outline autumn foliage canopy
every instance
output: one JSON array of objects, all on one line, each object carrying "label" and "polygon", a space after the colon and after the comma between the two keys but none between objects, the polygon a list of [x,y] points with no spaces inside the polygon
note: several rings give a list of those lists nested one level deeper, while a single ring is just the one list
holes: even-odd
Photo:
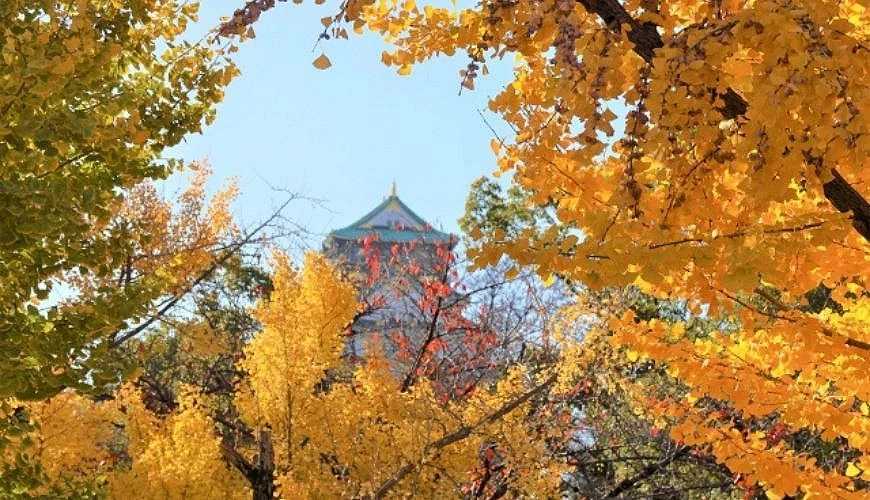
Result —
[{"label": "autumn foliage canopy", "polygon": [[[1,455],[0,495],[139,495],[146,498],[528,497],[866,498],[870,487],[870,286],[870,10],[860,0],[488,0],[456,6],[389,0],[328,2],[315,69],[328,70],[330,45],[368,31],[387,41],[382,63],[413,79],[413,67],[435,57],[451,57],[461,68],[457,85],[470,92],[493,64],[513,61],[512,79],[489,101],[489,112],[513,133],[492,138],[496,182],[475,183],[462,224],[468,264],[442,249],[434,273],[422,272],[398,247],[368,264],[402,269],[404,297],[418,309],[367,343],[365,356],[349,361],[344,348],[383,303],[370,295],[389,277],[358,279],[321,255],[309,253],[298,263],[276,251],[266,267],[253,266],[244,251],[258,240],[235,226],[228,207],[233,187],[207,201],[201,185],[207,168],[195,165],[193,186],[174,205],[157,199],[151,183],[182,167],[162,161],[160,153],[206,123],[236,71],[228,57],[272,8],[293,8],[275,0],[248,0],[198,45],[180,37],[196,6],[175,0],[4,1],[0,7],[0,341]],[[406,362],[397,365],[384,339],[400,339]],[[48,294],[60,284],[75,291],[53,302]],[[194,305],[185,313],[172,314],[182,302]],[[474,282],[497,268],[498,279]]]}]

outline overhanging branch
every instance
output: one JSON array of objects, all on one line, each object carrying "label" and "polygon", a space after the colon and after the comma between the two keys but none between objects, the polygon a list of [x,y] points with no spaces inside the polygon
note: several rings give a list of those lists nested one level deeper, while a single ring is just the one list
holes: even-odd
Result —
[{"label": "overhanging branch", "polygon": [[[628,40],[634,44],[633,51],[648,63],[652,63],[655,51],[665,44],[654,23],[648,22],[642,23],[633,18],[618,0],[576,0],[588,11],[597,15],[610,30],[619,34],[626,25]],[[866,240],[870,242],[870,203],[853,187],[848,183],[836,169],[832,169],[834,178],[823,185],[824,195],[840,213],[851,213],[854,227]],[[733,89],[729,88],[718,96],[725,104],[719,109],[725,119],[733,119],[746,114],[749,104]]]}]

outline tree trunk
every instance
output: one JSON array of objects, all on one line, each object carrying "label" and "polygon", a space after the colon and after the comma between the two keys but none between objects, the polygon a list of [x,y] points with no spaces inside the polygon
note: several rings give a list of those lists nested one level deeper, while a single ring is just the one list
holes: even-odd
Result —
[{"label": "tree trunk", "polygon": [[274,483],[273,479],[274,471],[274,454],[271,439],[271,434],[268,428],[260,429],[259,436],[259,452],[255,469],[250,480],[252,487],[252,495],[253,500],[272,500],[274,497]]}]

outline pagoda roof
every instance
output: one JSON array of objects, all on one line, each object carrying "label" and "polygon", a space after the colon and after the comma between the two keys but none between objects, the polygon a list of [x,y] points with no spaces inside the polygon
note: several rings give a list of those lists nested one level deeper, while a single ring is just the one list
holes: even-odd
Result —
[{"label": "pagoda roof", "polygon": [[377,206],[368,213],[351,225],[333,231],[329,234],[330,238],[355,241],[374,234],[379,241],[401,243],[415,241],[422,241],[428,243],[449,243],[455,238],[451,235],[434,229],[429,224],[406,205],[397,195],[394,183],[389,195]]}]

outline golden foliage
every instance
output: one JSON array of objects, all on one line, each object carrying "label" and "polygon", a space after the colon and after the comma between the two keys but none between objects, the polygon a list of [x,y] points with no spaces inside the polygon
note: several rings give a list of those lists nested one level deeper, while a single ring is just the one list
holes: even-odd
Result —
[{"label": "golden foliage", "polygon": [[123,394],[122,402],[129,432],[129,447],[132,463],[129,470],[118,470],[109,477],[108,493],[114,498],[128,498],[131,492],[136,492],[137,498],[162,499],[250,498],[244,480],[238,472],[230,468],[223,459],[220,438],[216,435],[213,421],[197,405],[195,394],[185,394],[180,399],[178,408],[165,419],[156,419],[141,403],[141,399],[135,390],[127,388]]},{"label": "golden foliage", "polygon": [[96,404],[92,400],[67,390],[47,400],[33,403],[27,406],[32,420],[39,430],[34,437],[34,443],[27,449],[43,467],[51,483],[94,477],[109,470],[113,464],[114,458],[109,448],[109,442],[116,437],[112,423],[118,415],[112,406]]},{"label": "golden foliage", "polygon": [[[348,497],[374,493],[406,466],[412,471],[391,489],[393,494],[457,495],[457,482],[462,482],[477,463],[479,449],[488,440],[499,443],[501,452],[514,466],[538,472],[524,476],[520,484],[533,491],[544,486],[552,488],[559,476],[543,473],[542,439],[531,439],[521,421],[526,417],[518,410],[494,422],[480,423],[527,389],[527,374],[517,371],[498,385],[491,394],[482,389],[467,401],[444,404],[424,380],[403,394],[395,373],[376,345],[371,348],[365,363],[354,368],[344,366],[340,356],[345,343],[344,331],[358,309],[353,288],[339,279],[321,255],[308,254],[302,272],[291,269],[284,256],[277,259],[274,290],[270,300],[256,309],[264,331],[251,342],[243,366],[249,374],[250,392],[241,397],[242,412],[253,426],[269,425],[273,431],[279,487],[284,497]],[[465,427],[473,427],[476,432],[447,446],[433,448],[433,443]]]},{"label": "golden foliage", "polygon": [[[514,140],[495,145],[499,168],[530,193],[532,203],[554,207],[558,222],[550,228],[531,228],[509,240],[499,231],[483,235],[471,254],[481,266],[493,263],[506,253],[520,265],[536,265],[543,277],[554,273],[596,288],[633,286],[658,298],[686,298],[689,316],[712,318],[729,314],[738,324],[702,338],[685,338],[679,326],[619,315],[609,325],[613,343],[633,360],[651,359],[664,366],[691,391],[678,398],[685,423],[673,437],[707,449],[735,473],[748,474],[774,496],[804,492],[829,497],[851,495],[860,466],[836,471],[815,468],[810,457],[799,455],[784,442],[768,447],[724,417],[714,432],[698,401],[710,397],[737,410],[732,418],[776,417],[793,432],[803,429],[830,442],[841,438],[867,463],[870,420],[864,411],[869,397],[861,375],[870,368],[866,276],[870,275],[870,215],[866,201],[870,155],[870,81],[866,65],[870,14],[861,1],[783,0],[716,2],[601,2],[597,0],[489,2],[463,9],[378,0],[362,3],[357,20],[393,45],[381,60],[405,73],[410,66],[442,54],[466,53],[471,60],[461,82],[469,89],[488,60],[512,54],[516,61],[513,78],[489,104],[515,131]],[[833,291],[826,307],[816,308],[805,295],[822,284]]]}]

